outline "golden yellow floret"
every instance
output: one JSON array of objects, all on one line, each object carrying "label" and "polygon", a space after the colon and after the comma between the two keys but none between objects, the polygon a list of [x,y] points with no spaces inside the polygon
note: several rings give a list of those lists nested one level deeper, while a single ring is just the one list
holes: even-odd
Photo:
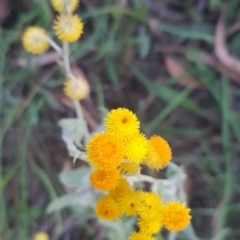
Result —
[{"label": "golden yellow floret", "polygon": [[187,226],[190,222],[191,218],[190,213],[190,209],[186,207],[185,203],[175,202],[169,202],[165,204],[162,211],[163,221],[164,226],[170,231],[180,231],[186,228]]},{"label": "golden yellow floret", "polygon": [[156,240],[156,238],[148,234],[141,232],[134,232],[130,235],[132,236],[129,236],[128,240]]},{"label": "golden yellow floret", "polygon": [[106,191],[108,191],[114,188],[117,184],[119,177],[120,179],[120,174],[118,170],[114,169],[107,171],[97,170],[91,173],[90,176],[90,181],[93,187],[99,190]]},{"label": "golden yellow floret", "polygon": [[64,83],[64,88],[63,90],[66,96],[71,99],[74,100],[81,100],[87,97],[90,91],[90,89],[89,85],[87,81],[81,77],[77,77],[74,79],[68,78]]},{"label": "golden yellow floret", "polygon": [[47,40],[46,41],[47,33],[43,28],[37,27],[28,27],[24,32],[22,36],[22,43],[25,50],[30,53],[35,54],[40,54],[44,52],[49,48],[49,44]]},{"label": "golden yellow floret", "polygon": [[148,151],[148,142],[146,138],[143,134],[136,134],[135,136],[128,141],[126,143],[126,152],[125,154],[127,159],[135,163],[141,163]]},{"label": "golden yellow floret", "polygon": [[154,218],[153,219],[149,218],[141,218],[141,216],[138,220],[138,226],[140,230],[140,232],[143,232],[149,234],[154,234],[160,231],[161,228],[163,224],[162,217],[161,213]]},{"label": "golden yellow floret", "polygon": [[133,190],[126,193],[126,194],[117,200],[117,201],[119,204],[121,211],[128,216],[136,216],[138,214],[137,209],[138,201],[139,201],[138,197],[138,193],[135,191]]},{"label": "golden yellow floret", "polygon": [[51,4],[54,10],[55,10],[60,13],[64,10],[67,11],[68,9],[72,12],[76,9],[79,3],[79,0],[51,0]]},{"label": "golden yellow floret", "polygon": [[122,163],[118,168],[121,173],[121,174],[129,176],[129,175],[133,175],[137,174],[140,170],[140,164],[138,163],[128,162],[124,162],[126,163]]},{"label": "golden yellow floret", "polygon": [[126,194],[132,190],[131,186],[130,185],[126,179],[127,178],[121,177],[120,178],[117,183],[117,184],[113,189],[109,191],[109,195],[114,199],[117,201],[119,201],[119,199],[120,199]]},{"label": "golden yellow floret", "polygon": [[124,147],[121,141],[114,134],[110,133],[106,133],[102,132],[103,133],[97,133],[93,135],[93,136],[88,143],[86,147],[86,153],[88,160],[89,163],[93,165],[93,166],[105,171],[113,169],[118,167],[121,163],[124,157]]},{"label": "golden yellow floret", "polygon": [[105,196],[101,198],[100,198],[98,202],[97,203],[95,208],[97,216],[102,219],[107,220],[115,220],[120,217],[121,213],[121,212],[117,203],[109,196]]},{"label": "golden yellow floret", "polygon": [[49,240],[49,237],[47,233],[43,232],[38,232],[33,236],[33,240]]},{"label": "golden yellow floret", "polygon": [[149,148],[147,156],[144,160],[143,163],[147,165],[149,168],[158,170],[164,167],[172,158],[172,154],[171,149],[167,141],[161,137],[159,136],[153,135],[155,136],[150,137],[149,142]]},{"label": "golden yellow floret", "polygon": [[55,20],[53,28],[58,39],[59,39],[62,41],[71,43],[76,41],[79,39],[83,32],[83,23],[80,18],[76,15],[75,15],[64,14],[57,17],[57,20]]},{"label": "golden yellow floret", "polygon": [[153,219],[159,215],[163,207],[162,199],[159,196],[159,195],[153,192],[139,191],[138,190],[138,195],[139,203],[137,207],[137,211],[139,215],[143,218]]},{"label": "golden yellow floret", "polygon": [[129,110],[125,108],[117,108],[119,109],[114,109],[108,113],[105,119],[104,120],[107,133],[108,132],[114,133],[115,134],[119,136],[122,140],[126,140],[130,138],[139,133],[139,130],[140,124],[135,114]]}]

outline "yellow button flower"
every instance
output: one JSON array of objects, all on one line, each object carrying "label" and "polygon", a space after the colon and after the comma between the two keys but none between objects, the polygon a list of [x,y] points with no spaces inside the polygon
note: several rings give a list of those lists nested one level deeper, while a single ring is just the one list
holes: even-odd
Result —
[{"label": "yellow button flower", "polygon": [[69,10],[72,12],[76,9],[79,3],[79,0],[51,0],[51,4],[54,9],[55,10],[60,13],[64,10],[65,7],[66,11],[69,6]]},{"label": "yellow button flower", "polygon": [[127,239],[130,240],[156,240],[156,238],[148,234],[141,232],[135,232]]},{"label": "yellow button flower", "polygon": [[46,41],[47,33],[43,28],[37,27],[28,27],[25,31],[22,36],[22,43],[25,50],[30,53],[35,54],[40,54],[44,52],[49,48],[49,44],[47,40]]},{"label": "yellow button flower", "polygon": [[67,97],[73,100],[81,100],[87,97],[89,93],[90,89],[89,85],[87,81],[81,77],[77,77],[74,79],[67,79],[64,83],[64,92]]},{"label": "yellow button flower", "polygon": [[189,223],[190,223],[191,217],[189,214],[190,210],[188,207],[187,209],[185,203],[175,202],[169,202],[164,205],[162,213],[163,215],[163,223],[166,228],[170,231],[180,231],[186,228]]},{"label": "yellow button flower", "polygon": [[150,168],[158,170],[162,168],[167,164],[169,163],[169,162],[172,158],[172,154],[171,149],[167,141],[161,137],[159,136],[153,135],[155,136],[150,137],[149,142],[149,151],[147,156],[143,163],[147,165]]},{"label": "yellow button flower", "polygon": [[103,133],[98,133],[94,135],[93,136],[90,140],[86,147],[87,151],[86,152],[88,159],[89,163],[98,168],[105,171],[113,169],[120,165],[124,157],[124,147],[116,136],[110,133],[106,133],[102,132]]},{"label": "yellow button flower", "polygon": [[154,218],[158,216],[163,206],[161,198],[155,193],[151,192],[142,191],[138,191],[138,196],[139,202],[137,207],[137,211],[139,215],[143,218],[153,219]]},{"label": "yellow button flower", "polygon": [[113,189],[116,185],[120,176],[119,172],[115,169],[111,169],[113,170],[105,171],[97,170],[90,174],[90,181],[93,187],[99,190],[106,191]]},{"label": "yellow button flower", "polygon": [[64,14],[57,17],[57,20],[55,20],[53,28],[55,32],[55,35],[62,41],[71,43],[76,41],[79,39],[83,32],[83,23],[80,18],[76,15],[75,15]]},{"label": "yellow button flower", "polygon": [[152,219],[146,218],[139,218],[138,223],[137,223],[140,230],[142,232],[149,234],[153,234],[159,232],[163,224],[161,213],[156,217]]},{"label": "yellow button flower", "polygon": [[126,140],[130,138],[139,133],[139,130],[140,124],[135,114],[129,110],[125,108],[119,108],[113,110],[108,113],[104,121],[105,121],[106,131],[109,132],[113,133],[119,136],[121,139]]},{"label": "yellow button flower", "polygon": [[43,232],[38,232],[33,236],[33,240],[49,240],[49,237],[47,233]]},{"label": "yellow button flower", "polygon": [[103,196],[105,197],[100,198],[96,205],[96,213],[99,218],[106,220],[115,220],[120,217],[121,213],[120,209],[119,209],[118,205],[112,198],[108,196]]},{"label": "yellow button flower", "polygon": [[126,194],[132,190],[130,185],[126,179],[127,178],[121,177],[118,181],[116,186],[111,190],[109,191],[109,195],[114,199],[117,201],[121,198]]},{"label": "yellow button flower", "polygon": [[126,162],[124,163],[122,163],[118,168],[121,173],[121,174],[126,175],[133,175],[137,174],[140,170],[140,165],[139,163],[129,162],[130,163]]},{"label": "yellow button flower", "polygon": [[142,162],[142,161],[146,155],[148,150],[148,142],[144,135],[142,134],[136,134],[135,136],[128,141],[126,143],[126,152],[125,154],[127,159],[131,161],[131,162],[138,163]]},{"label": "yellow button flower", "polygon": [[128,216],[135,216],[139,213],[137,212],[138,198],[138,193],[135,191],[133,190],[126,193],[126,194],[116,201],[119,203],[119,204],[121,211]]}]

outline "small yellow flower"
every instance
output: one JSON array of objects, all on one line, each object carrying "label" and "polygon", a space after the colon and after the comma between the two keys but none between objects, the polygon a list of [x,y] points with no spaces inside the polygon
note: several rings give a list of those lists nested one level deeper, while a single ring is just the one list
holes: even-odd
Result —
[{"label": "small yellow flower", "polygon": [[80,18],[76,15],[63,14],[63,15],[58,16],[57,20],[55,20],[53,28],[57,37],[62,41],[71,43],[77,41],[80,37],[83,32],[83,23]]},{"label": "small yellow flower", "polygon": [[27,52],[34,54],[40,54],[44,52],[49,48],[49,44],[47,40],[46,41],[47,33],[43,28],[37,27],[28,27],[25,31],[22,36],[22,42],[23,46]]},{"label": "small yellow flower", "polygon": [[131,162],[130,163],[126,162],[124,163],[122,163],[118,168],[121,173],[121,174],[128,175],[133,175],[137,174],[140,170],[140,164]]},{"label": "small yellow flower", "polygon": [[136,191],[132,190],[133,191],[130,191],[125,194],[119,199],[117,201],[119,204],[121,211],[127,215],[128,216],[135,216],[139,213],[137,212],[138,198],[138,193]]},{"label": "small yellow flower", "polygon": [[150,168],[158,170],[164,167],[172,158],[172,154],[171,149],[167,141],[166,140],[159,136],[153,135],[149,140],[149,151],[147,156],[143,163],[147,165]]},{"label": "small yellow flower", "polygon": [[160,213],[158,216],[152,219],[146,218],[139,218],[138,222],[138,226],[141,232],[143,232],[149,234],[153,234],[158,232],[161,228],[163,224],[162,217]]},{"label": "small yellow flower", "polygon": [[132,236],[129,236],[128,240],[156,240],[156,238],[148,234],[141,232],[134,232],[130,235]]},{"label": "small yellow flower", "polygon": [[126,158],[132,162],[137,163],[139,163],[143,160],[147,153],[148,149],[148,142],[144,135],[142,134],[136,134],[135,136],[128,141],[126,143]]},{"label": "small yellow flower", "polygon": [[89,93],[90,89],[89,85],[87,81],[81,77],[77,77],[74,79],[67,79],[64,83],[64,92],[67,97],[73,100],[81,100],[87,97]]},{"label": "small yellow flower", "polygon": [[113,189],[116,185],[120,176],[119,172],[115,169],[111,169],[113,170],[105,171],[97,170],[90,174],[90,181],[93,187],[99,190],[106,191]]},{"label": "small yellow flower", "polygon": [[104,121],[105,121],[106,131],[109,132],[113,133],[119,136],[121,139],[126,140],[134,136],[134,135],[139,133],[139,130],[140,124],[135,114],[129,110],[125,108],[120,108],[112,110],[108,113]]},{"label": "small yellow flower", "polygon": [[105,171],[113,169],[119,166],[124,157],[124,146],[114,134],[101,132],[103,133],[97,133],[93,135],[93,136],[88,143],[86,147],[87,151],[86,152],[88,159],[89,163],[98,168]]},{"label": "small yellow flower", "polygon": [[49,237],[47,233],[43,232],[38,232],[33,236],[33,240],[49,240]]},{"label": "small yellow flower", "polygon": [[79,0],[51,0],[51,4],[54,9],[55,10],[60,13],[65,9],[66,9],[66,11],[69,6],[69,10],[72,12],[76,9],[79,3]]},{"label": "small yellow flower", "polygon": [[185,203],[175,202],[169,202],[165,204],[162,211],[163,221],[164,226],[170,231],[180,231],[186,228],[189,223],[190,223],[191,217],[189,213],[190,211],[190,209],[186,207]]},{"label": "small yellow flower", "polygon": [[105,197],[100,198],[96,205],[96,208],[95,208],[97,216],[102,219],[107,220],[116,220],[121,214],[121,212],[117,204],[112,198],[108,196],[103,196]]},{"label": "small yellow flower", "polygon": [[118,181],[116,186],[111,190],[109,191],[109,195],[114,199],[117,201],[121,198],[126,194],[131,191],[131,187],[127,180],[123,177],[121,177]]},{"label": "small yellow flower", "polygon": [[137,208],[137,211],[139,215],[143,218],[153,219],[154,218],[158,216],[161,211],[163,206],[161,198],[155,193],[152,192],[138,191],[138,195],[139,201]]}]

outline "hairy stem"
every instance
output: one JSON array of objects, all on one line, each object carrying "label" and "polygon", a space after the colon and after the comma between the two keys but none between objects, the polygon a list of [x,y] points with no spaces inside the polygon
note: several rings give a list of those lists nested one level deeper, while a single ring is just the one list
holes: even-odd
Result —
[{"label": "hairy stem", "polygon": [[[71,79],[76,81],[76,78],[72,73],[70,65],[70,53],[69,44],[65,42],[63,42],[63,58],[65,73],[66,77],[72,78]],[[87,123],[86,125],[85,122],[81,106],[80,102],[77,100],[73,100],[73,102],[78,119],[82,120],[84,123],[85,132],[84,137],[84,141],[86,141],[88,140],[90,135],[87,127]]]},{"label": "hairy stem", "polygon": [[69,48],[69,44],[67,42],[63,42],[63,59],[65,71],[66,76],[72,75],[70,65],[70,61],[69,57],[70,53]]},{"label": "hairy stem", "polygon": [[170,231],[168,235],[168,240],[175,240],[177,236],[177,232],[174,232]]},{"label": "hairy stem", "polygon": [[48,42],[53,49],[60,55],[62,56],[62,50],[60,46],[56,43],[49,37],[48,36],[44,36],[44,37]]}]

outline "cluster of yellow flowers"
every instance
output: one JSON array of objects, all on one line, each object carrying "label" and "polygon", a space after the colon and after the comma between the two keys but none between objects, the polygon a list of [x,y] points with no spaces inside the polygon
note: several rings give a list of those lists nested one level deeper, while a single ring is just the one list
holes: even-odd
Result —
[{"label": "cluster of yellow flowers", "polygon": [[[57,38],[62,41],[66,43],[72,43],[78,40],[81,36],[83,32],[83,23],[81,19],[75,14],[73,12],[79,4],[79,0],[51,0],[51,4],[55,11],[57,11],[59,14],[54,22],[53,29]],[[37,26],[33,26],[27,28],[23,34],[22,39],[22,43],[26,51],[33,54],[40,54],[44,52],[48,49],[50,45],[58,47],[43,28]],[[76,77],[71,74],[66,80],[64,83],[64,92],[66,96],[73,100],[82,100],[88,95],[90,90],[88,82],[84,78],[80,76]],[[59,50],[64,54],[64,51]]]},{"label": "cluster of yellow flowers", "polygon": [[129,110],[124,108],[118,108],[109,112],[104,120],[106,131],[94,134],[87,145],[86,150],[88,161],[94,169],[90,175],[90,181],[93,187],[99,190],[106,192],[106,195],[99,199],[96,205],[96,213],[99,218],[106,220],[116,220],[124,214],[127,216],[138,216],[138,225],[139,231],[133,233],[127,240],[156,240],[153,234],[157,233],[164,225],[169,231],[181,231],[189,224],[191,217],[189,214],[190,209],[186,208],[185,204],[176,201],[164,203],[160,196],[155,193],[135,189],[128,183],[126,175],[138,175],[142,164],[146,164],[149,168],[157,170],[161,169],[171,160],[172,156],[171,149],[166,140],[159,136],[153,136],[148,139],[140,132],[140,124],[135,114]]}]

